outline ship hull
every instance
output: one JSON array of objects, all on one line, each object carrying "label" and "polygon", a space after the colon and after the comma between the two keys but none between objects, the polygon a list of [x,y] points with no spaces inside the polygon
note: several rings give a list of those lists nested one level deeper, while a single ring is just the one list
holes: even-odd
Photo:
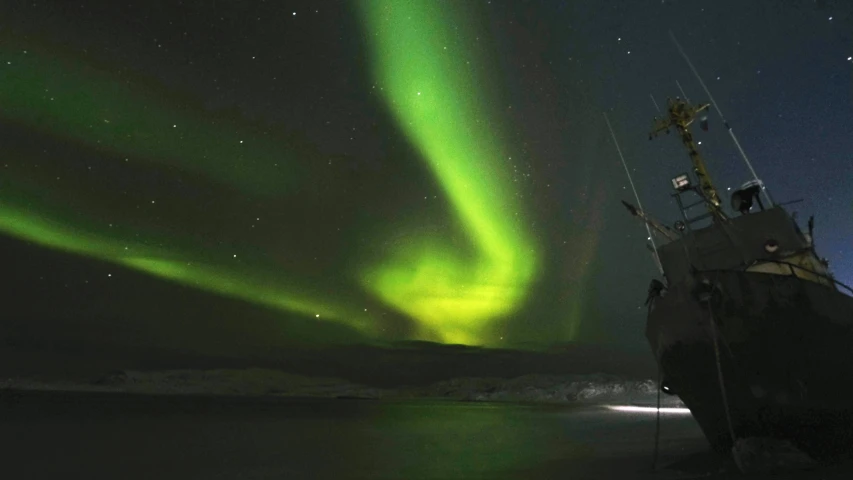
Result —
[{"label": "ship hull", "polygon": [[848,453],[853,447],[853,299],[827,286],[793,277],[737,271],[698,273],[651,302],[646,334],[660,367],[664,385],[681,398],[699,424],[712,447],[719,452],[729,452],[734,439],[753,437],[771,437],[789,440],[814,457],[830,457]]}]

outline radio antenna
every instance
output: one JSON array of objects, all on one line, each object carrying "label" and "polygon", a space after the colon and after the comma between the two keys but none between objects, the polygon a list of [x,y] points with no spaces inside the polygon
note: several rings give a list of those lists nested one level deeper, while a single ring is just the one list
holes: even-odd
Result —
[{"label": "radio antenna", "polygon": [[[624,168],[637,203],[639,210],[642,211],[642,205],[630,173],[618,142],[607,115],[606,112],[602,112],[622,164]],[[655,241],[650,228],[648,222],[644,222],[648,233],[648,238],[651,242],[655,261],[660,272],[663,276],[664,272],[659,256]],[[653,96],[652,99],[654,101]]]},{"label": "radio antenna", "polygon": [[653,95],[651,94],[649,94],[650,97],[656,109],[660,114],[661,110]]},{"label": "radio antenna", "polygon": [[679,81],[677,79],[676,82],[678,88],[681,93],[684,100],[688,103],[690,102],[689,99],[686,94]]}]

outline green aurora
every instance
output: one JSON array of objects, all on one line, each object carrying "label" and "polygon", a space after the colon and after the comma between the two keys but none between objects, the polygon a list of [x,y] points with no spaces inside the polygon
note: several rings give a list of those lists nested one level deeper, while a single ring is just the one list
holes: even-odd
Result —
[{"label": "green aurora", "polygon": [[[285,143],[277,144],[248,126],[207,120],[204,115],[177,108],[150,92],[126,86],[122,79],[109,76],[90,66],[67,63],[56,57],[18,50],[4,54],[13,68],[5,68],[0,75],[0,101],[4,105],[2,115],[17,123],[102,150],[180,168],[255,195],[265,195],[288,189],[296,166],[281,155],[289,149]],[[61,208],[64,200],[47,185],[20,186],[33,182],[25,178],[8,178],[0,202],[0,231],[48,247],[107,261],[189,286],[314,318],[341,322],[370,335],[376,332],[361,308],[344,306],[329,295],[311,295],[292,282],[282,282],[279,275],[262,274],[258,268],[240,269],[207,261],[214,254],[196,248],[178,248],[173,238],[151,235],[151,239],[142,242],[136,235],[115,233],[98,227],[80,228],[80,224],[94,225],[94,220],[82,222],[80,216]],[[252,145],[251,151],[239,152],[242,145]]]},{"label": "green aurora", "polygon": [[523,301],[536,272],[537,262],[533,243],[521,226],[522,208],[514,200],[509,178],[501,173],[509,171],[508,158],[497,131],[496,112],[487,107],[495,101],[485,97],[478,86],[486,83],[486,71],[463,47],[475,43],[476,32],[468,31],[466,18],[453,14],[454,5],[429,1],[411,2],[361,1],[374,63],[374,75],[388,106],[412,142],[420,152],[446,193],[475,250],[474,258],[464,258],[447,242],[431,238],[422,244],[402,245],[389,262],[365,274],[365,285],[386,301],[421,321],[424,328],[436,332],[442,341],[473,344],[482,338],[490,322],[514,312]]},{"label": "green aurora", "polygon": [[[378,1],[358,2],[372,62],[372,74],[386,106],[448,197],[452,218],[465,233],[467,245],[431,233],[409,238],[405,244],[392,245],[380,261],[358,267],[351,290],[362,288],[367,295],[410,318],[416,326],[408,337],[452,343],[499,344],[500,326],[522,307],[540,270],[540,257],[512,179],[507,145],[502,144],[500,115],[491,106],[498,100],[483,87],[490,72],[487,59],[472,47],[479,32],[465,17],[464,8],[427,1],[402,2]],[[125,156],[201,176],[212,182],[256,196],[287,195],[308,180],[288,144],[240,122],[207,117],[203,111],[175,107],[168,98],[97,66],[43,53],[11,48],[3,53],[10,63],[0,72],[0,114],[9,122],[119,157]],[[0,201],[0,232],[48,247],[101,260],[192,287],[305,316],[306,321],[336,321],[377,339],[383,336],[382,320],[364,307],[367,301],[302,283],[298,272],[280,272],[259,262],[244,266],[209,259],[226,257],[224,253],[152,231],[145,241],[130,233],[99,227],[95,215],[63,208],[64,200],[48,186],[25,177],[9,178]],[[573,313],[568,336],[576,336],[579,313]]]}]

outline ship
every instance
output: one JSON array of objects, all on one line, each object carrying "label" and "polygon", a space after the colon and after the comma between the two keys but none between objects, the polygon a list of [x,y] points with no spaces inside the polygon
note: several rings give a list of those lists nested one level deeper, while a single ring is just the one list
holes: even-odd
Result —
[{"label": "ship", "polygon": [[853,290],[832,276],[827,261],[817,254],[814,238],[814,216],[803,230],[784,205],[774,203],[762,181],[755,177],[730,194],[730,208],[725,208],[690,129],[697,122],[704,128],[710,104],[694,104],[677,97],[667,100],[666,110],[654,120],[650,138],[673,131],[687,151],[693,170],[671,177],[672,195],[682,215],[670,227],[637,206],[622,202],[664,241],[652,248],[663,279],[653,278],[648,289],[646,336],[659,368],[661,392],[678,396],[691,412],[714,451],[729,455],[739,439],[765,438],[785,440],[814,458],[833,458],[853,451]]}]

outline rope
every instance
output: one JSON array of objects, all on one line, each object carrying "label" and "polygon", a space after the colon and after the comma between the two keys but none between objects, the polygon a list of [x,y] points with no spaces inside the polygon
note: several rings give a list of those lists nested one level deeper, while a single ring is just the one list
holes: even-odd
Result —
[{"label": "rope", "polygon": [[[662,367],[659,352],[656,359],[657,363],[657,392],[656,417],[654,447],[651,471],[656,473],[659,454],[660,432],[661,404],[662,374]],[[648,304],[648,313],[650,314],[654,304],[655,300],[653,297]],[[658,340],[658,346],[661,343],[660,334]]]},{"label": "rope", "polygon": [[657,400],[656,423],[655,433],[654,450],[652,466],[652,470],[653,472],[657,470],[657,466],[659,451],[660,425],[661,399],[661,389],[662,369],[660,365],[660,361],[658,359],[657,391]]},{"label": "rope", "polygon": [[729,432],[733,447],[734,446],[736,439],[733,427],[728,400],[728,398],[725,386],[717,337],[717,333],[716,324],[713,312],[713,306],[710,298],[708,302],[709,314],[709,318],[711,326],[713,344],[716,362],[718,382],[720,389]]}]

